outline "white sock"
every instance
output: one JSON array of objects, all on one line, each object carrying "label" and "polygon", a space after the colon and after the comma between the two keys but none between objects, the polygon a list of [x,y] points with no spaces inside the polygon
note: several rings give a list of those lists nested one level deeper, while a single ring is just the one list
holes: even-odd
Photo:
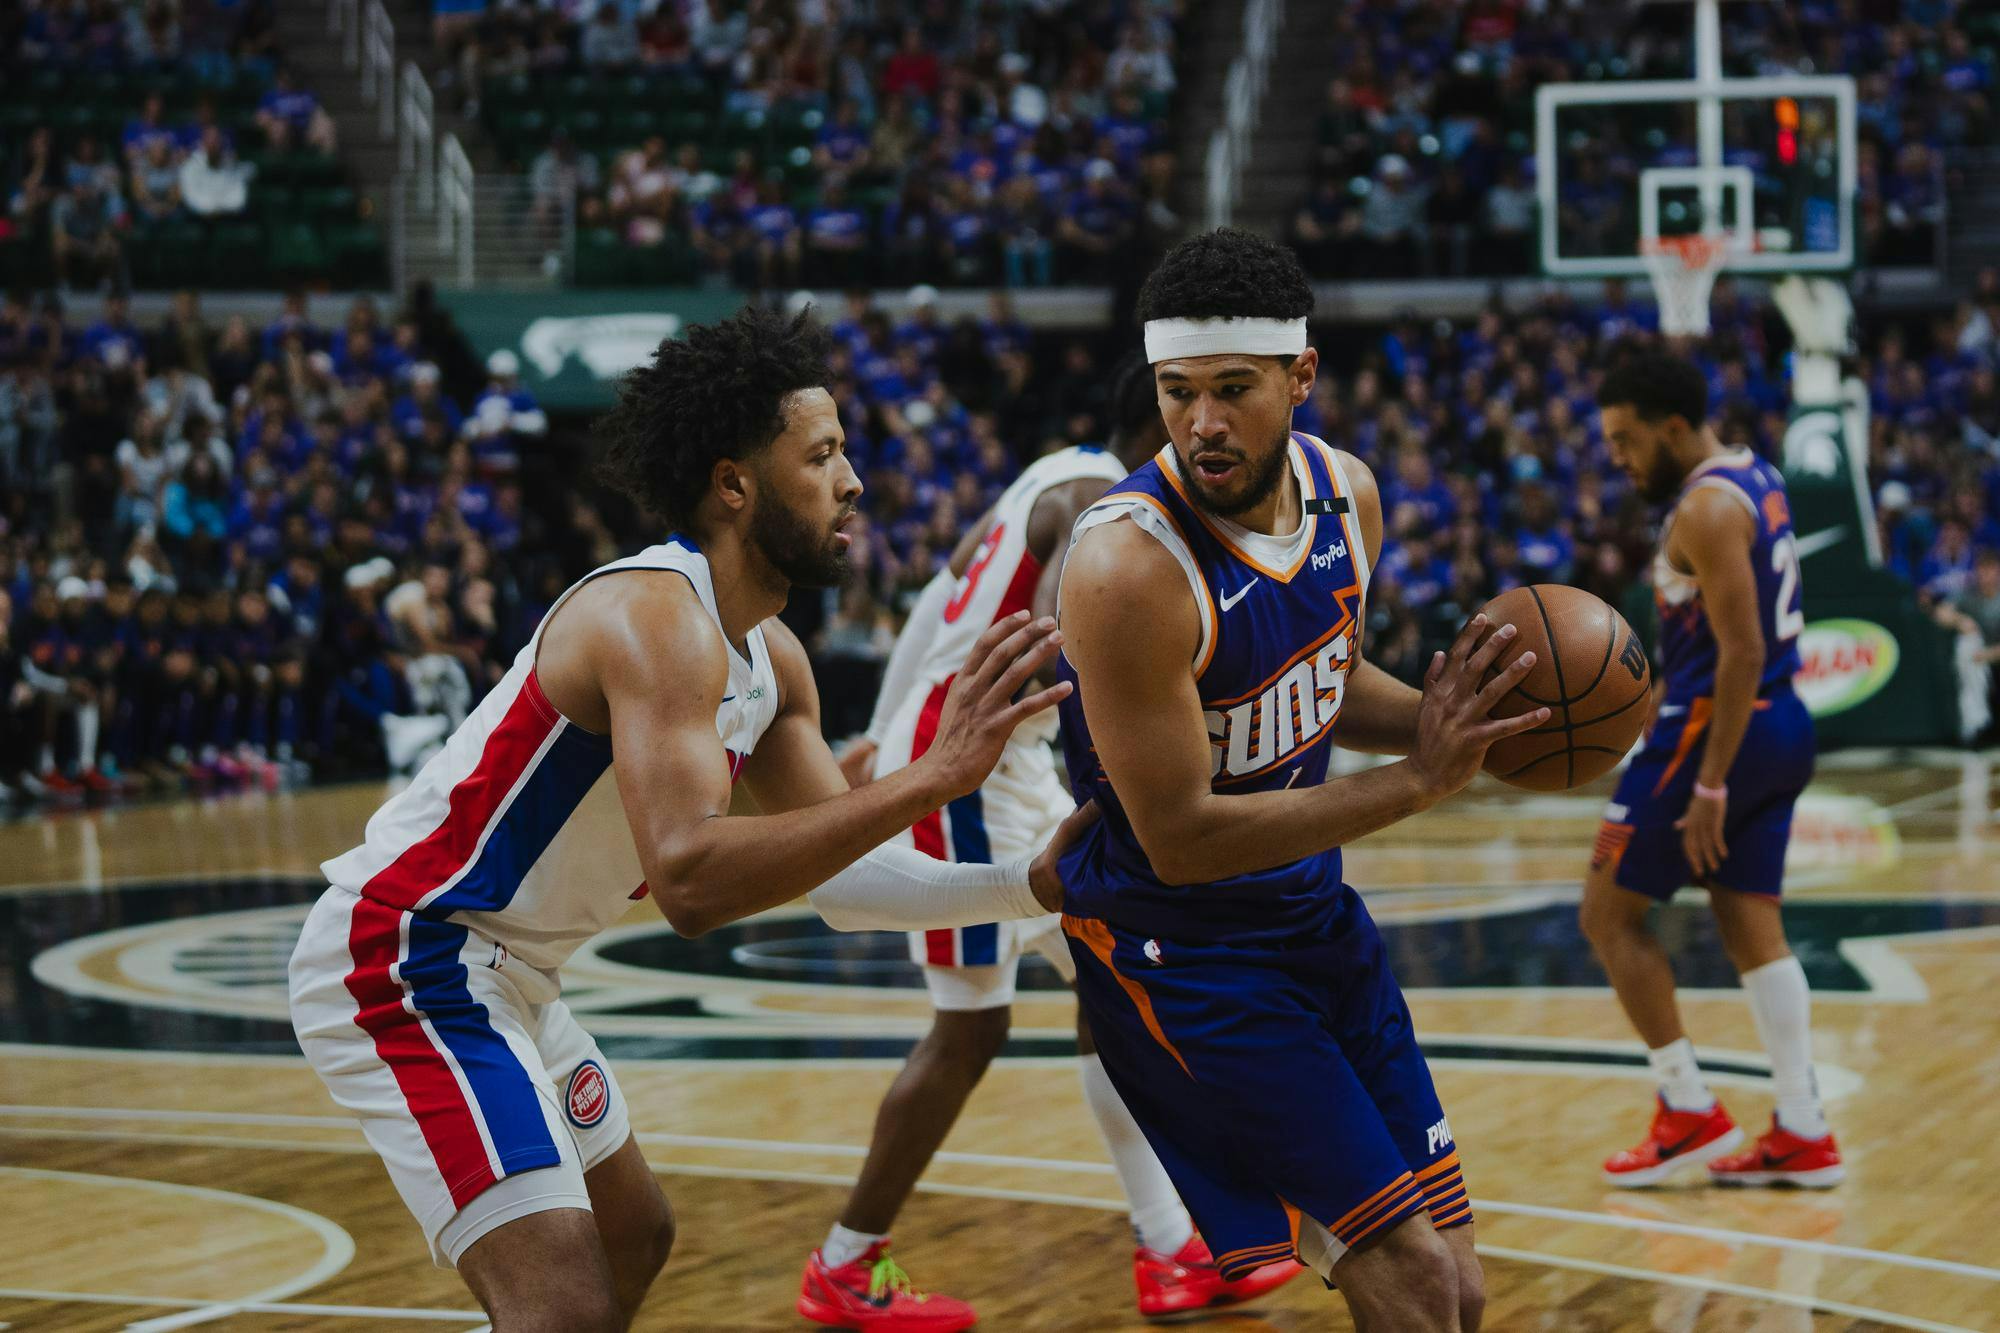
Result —
[{"label": "white sock", "polygon": [[1713,1108],[1716,1101],[1701,1075],[1691,1041],[1684,1037],[1665,1046],[1648,1050],[1648,1060],[1659,1083],[1661,1096],[1670,1108],[1679,1111],[1703,1112]]},{"label": "white sock", "polygon": [[876,1243],[887,1238],[885,1234],[871,1234],[854,1231],[836,1222],[820,1248],[821,1258],[827,1267],[837,1268],[857,1260]]},{"label": "white sock", "polygon": [[80,770],[87,770],[96,767],[100,716],[98,707],[95,703],[79,706],[77,710],[78,764]]},{"label": "white sock", "polygon": [[1109,1079],[1099,1056],[1090,1054],[1080,1057],[1079,1070],[1085,1098],[1109,1150],[1129,1204],[1135,1233],[1141,1246],[1169,1256],[1176,1255],[1193,1235],[1193,1224],[1173,1184],[1144,1135]]},{"label": "white sock", "polygon": [[1829,1132],[1822,1108],[1811,1061],[1810,990],[1800,961],[1790,955],[1742,974],[1741,978],[1761,1040],[1771,1061],[1777,1120],[1785,1129],[1804,1139],[1820,1139]]},{"label": "white sock", "polygon": [[39,772],[44,773],[53,772],[56,766],[53,744],[44,743],[40,748],[39,755]]}]

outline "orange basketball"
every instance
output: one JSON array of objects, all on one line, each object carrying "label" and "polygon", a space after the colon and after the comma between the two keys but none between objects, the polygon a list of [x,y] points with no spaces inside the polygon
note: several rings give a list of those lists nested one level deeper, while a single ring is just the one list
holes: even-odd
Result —
[{"label": "orange basketball", "polygon": [[1550,721],[1531,731],[1501,740],[1488,751],[1484,770],[1509,784],[1533,791],[1560,791],[1586,784],[1611,770],[1639,736],[1648,715],[1650,668],[1644,649],[1618,612],[1591,593],[1563,585],[1544,584],[1511,589],[1481,608],[1493,625],[1514,624],[1519,637],[1494,667],[1497,671],[1527,650],[1538,655],[1534,669],[1492,711],[1495,718],[1518,716],[1542,705],[1552,710]]}]

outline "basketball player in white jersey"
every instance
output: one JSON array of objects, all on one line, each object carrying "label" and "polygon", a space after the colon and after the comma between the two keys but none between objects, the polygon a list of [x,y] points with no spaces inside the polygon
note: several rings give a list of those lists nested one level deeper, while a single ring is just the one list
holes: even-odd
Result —
[{"label": "basketball player in white jersey", "polygon": [[[902,1285],[902,1272],[888,1253],[893,1221],[1007,1037],[1021,954],[1032,948],[1069,981],[1075,973],[1055,914],[1033,919],[915,932],[908,938],[935,1008],[932,1028],[914,1050],[878,1110],[869,1154],[837,1223],[807,1261],[797,1308],[808,1319],[840,1327],[948,1333],[976,1321],[969,1304],[937,1294],[901,1313],[868,1304],[868,1291]],[[856,785],[893,774],[928,753],[942,699],[970,646],[984,631],[1022,610],[1051,616],[1071,528],[1082,511],[1167,443],[1151,369],[1136,353],[1114,371],[1109,404],[1109,448],[1072,447],[1034,461],[969,531],[914,606],[889,660],[868,732],[840,760]],[[1083,1090],[1124,1185],[1138,1246],[1133,1269],[1142,1313],[1155,1315],[1250,1299],[1301,1271],[1287,1262],[1229,1284],[1210,1260],[1171,1182],[1105,1074],[1079,1017]],[[985,786],[919,821],[896,841],[943,860],[985,863],[1040,848],[1075,805],[1053,759],[1054,717],[1046,714],[1018,728]]]},{"label": "basketball player in white jersey", "polygon": [[[803,896],[837,929],[947,927],[1040,914],[1059,894],[1047,855],[984,866],[947,864],[886,842],[941,805],[979,789],[1017,723],[1049,707],[1067,690],[1047,687],[1016,701],[1059,644],[1051,623],[1006,617],[980,636],[942,704],[935,743],[919,763],[852,792],[820,734],[816,692],[801,645],[775,618],[793,586],[834,586],[846,573],[844,526],[860,492],[825,378],[828,338],[808,314],[791,320],[750,308],[661,345],[654,363],[629,375],[608,426],[610,479],[677,528],[664,543],[599,569],[557,600],[509,672],[413,781],[370,818],[362,845],[324,865],[331,887],[309,915],[291,964],[291,1009],[302,1049],[337,1101],[357,1113],[439,1263],[456,1266],[501,1333],[598,1331],[625,1328],[672,1244],[672,1213],[630,1134],[624,1098],[596,1046],[561,1002],[558,968],[579,945],[649,896],[681,934],[697,934]],[[762,814],[730,815],[732,785],[740,778]]]}]

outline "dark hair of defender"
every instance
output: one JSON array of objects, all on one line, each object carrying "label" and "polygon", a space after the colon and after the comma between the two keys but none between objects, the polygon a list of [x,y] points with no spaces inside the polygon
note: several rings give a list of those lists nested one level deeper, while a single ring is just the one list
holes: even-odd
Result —
[{"label": "dark hair of defender", "polygon": [[1599,408],[1630,406],[1643,421],[1655,424],[1670,416],[1681,416],[1692,429],[1700,430],[1708,418],[1708,387],[1702,372],[1691,360],[1669,353],[1648,349],[1635,351],[1616,362],[1604,377],[1595,396]]}]

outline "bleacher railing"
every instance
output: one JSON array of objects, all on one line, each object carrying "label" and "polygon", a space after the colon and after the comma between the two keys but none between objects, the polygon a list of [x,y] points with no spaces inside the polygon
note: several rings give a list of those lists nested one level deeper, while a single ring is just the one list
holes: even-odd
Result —
[{"label": "bleacher railing", "polygon": [[433,93],[414,61],[404,61],[402,68],[397,124],[398,170],[412,180],[417,206],[427,210],[436,205],[436,172],[435,111]]},{"label": "bleacher railing", "polygon": [[456,270],[456,281],[469,287],[475,281],[476,198],[476,178],[470,159],[455,135],[447,134],[440,143],[438,154],[438,238],[440,250],[451,258]]},{"label": "bleacher railing", "polygon": [[1270,64],[1284,16],[1283,0],[1250,0],[1244,7],[1244,47],[1229,69],[1224,88],[1222,124],[1211,134],[1205,162],[1208,226],[1217,227],[1230,224],[1249,158],[1250,142],[1257,125],[1268,83]]}]

